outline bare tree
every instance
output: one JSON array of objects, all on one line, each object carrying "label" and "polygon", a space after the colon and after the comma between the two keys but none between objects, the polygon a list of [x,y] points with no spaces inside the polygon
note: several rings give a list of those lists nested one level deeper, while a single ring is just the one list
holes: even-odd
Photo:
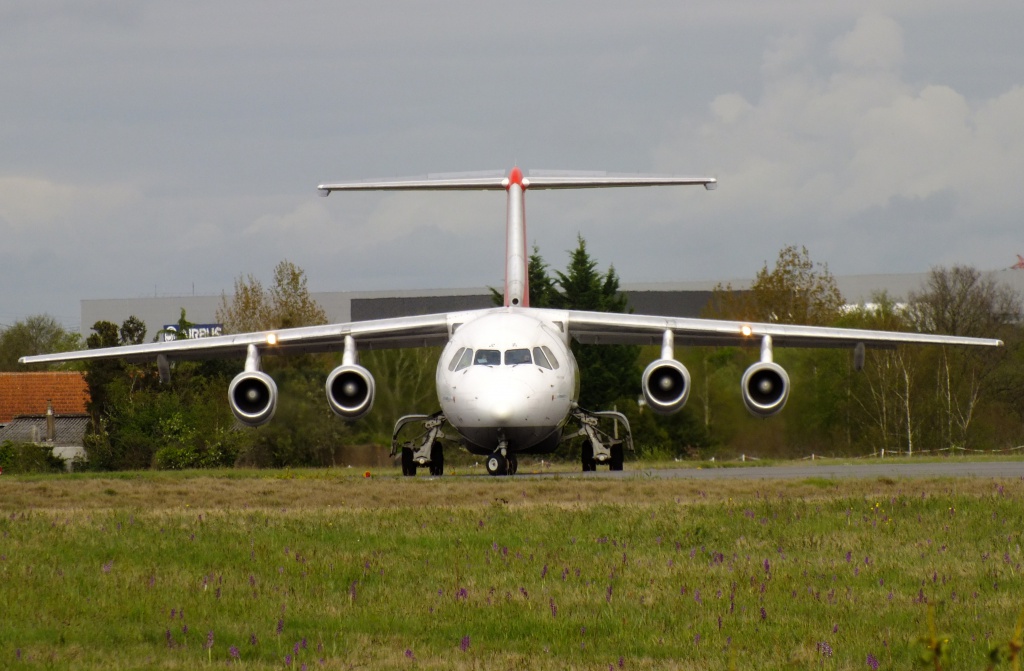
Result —
[{"label": "bare tree", "polygon": [[[922,291],[911,293],[908,299],[908,317],[920,331],[982,337],[996,337],[1021,319],[1021,298],[1015,291],[988,278],[983,278],[978,270],[964,266],[933,268]],[[937,360],[936,391],[942,415],[942,438],[951,446],[967,447],[971,437],[970,431],[980,403],[993,391],[995,374],[1008,355],[1006,349],[976,348],[943,348]]]},{"label": "bare tree", "polygon": [[283,260],[274,268],[274,283],[268,290],[251,274],[236,279],[234,295],[230,301],[226,294],[222,294],[221,304],[216,313],[217,320],[224,324],[226,331],[237,333],[322,324],[327,322],[326,312],[309,294],[305,272],[293,263]]},{"label": "bare tree", "polygon": [[844,300],[827,265],[814,263],[810,258],[807,248],[790,245],[780,251],[773,269],[769,270],[767,262],[757,274],[749,291],[737,291],[730,285],[716,285],[709,310],[709,316],[765,322],[831,325],[841,316]]}]

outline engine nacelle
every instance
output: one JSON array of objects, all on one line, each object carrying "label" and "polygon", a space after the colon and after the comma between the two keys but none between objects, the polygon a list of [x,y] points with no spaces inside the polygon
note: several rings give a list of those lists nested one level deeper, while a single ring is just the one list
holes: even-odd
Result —
[{"label": "engine nacelle", "polygon": [[375,393],[375,384],[373,376],[366,368],[358,365],[342,365],[332,371],[326,381],[326,391],[328,402],[333,412],[346,419],[353,420],[363,417],[372,409]]},{"label": "engine nacelle", "polygon": [[682,409],[686,403],[690,394],[691,378],[689,372],[683,364],[673,359],[658,359],[649,364],[643,372],[641,384],[644,398],[648,407],[658,414],[667,415],[675,413]]},{"label": "engine nacelle", "polygon": [[751,414],[761,417],[769,417],[775,415],[783,409],[788,399],[790,384],[788,375],[782,367],[773,362],[759,362],[750,366],[744,373],[741,383],[741,390],[743,401]]},{"label": "engine nacelle", "polygon": [[270,376],[260,371],[247,371],[239,374],[230,383],[228,391],[229,402],[232,412],[239,421],[249,426],[259,426],[268,422],[274,415],[276,408],[278,393],[276,384]]}]

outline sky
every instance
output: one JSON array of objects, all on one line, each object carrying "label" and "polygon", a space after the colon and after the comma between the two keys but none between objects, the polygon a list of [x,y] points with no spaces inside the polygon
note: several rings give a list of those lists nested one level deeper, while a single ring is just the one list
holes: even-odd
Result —
[{"label": "sky", "polygon": [[501,192],[357,193],[317,197],[317,183],[513,167],[716,176],[720,187],[528,192],[528,237],[552,268],[564,268],[580,234],[602,269],[613,264],[623,284],[750,278],[786,245],[801,245],[836,275],[925,272],[933,267],[966,264],[985,270],[1010,267],[1024,248],[1024,40],[1024,4],[1016,0],[861,2],[718,0],[712,3],[583,1],[495,3],[457,0],[373,2],[232,0],[149,3],[132,0],[0,0],[0,326],[44,312],[77,331],[82,299],[231,293],[235,279],[249,274],[267,283],[277,262],[287,259],[304,269],[313,292],[502,286],[505,200]]}]

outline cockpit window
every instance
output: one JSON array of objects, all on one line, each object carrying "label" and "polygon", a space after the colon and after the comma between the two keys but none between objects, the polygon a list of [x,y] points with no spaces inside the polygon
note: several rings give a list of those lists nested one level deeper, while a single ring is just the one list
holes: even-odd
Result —
[{"label": "cockpit window", "polygon": [[505,351],[505,365],[531,364],[532,362],[530,351],[529,349],[513,349]]},{"label": "cockpit window", "polygon": [[498,350],[477,350],[474,360],[474,365],[479,365],[496,366],[501,364],[501,352]]},{"label": "cockpit window", "polygon": [[459,348],[451,360],[447,370],[451,371],[455,371],[456,367],[463,355],[466,349],[467,348]]},{"label": "cockpit window", "polygon": [[469,348],[466,348],[454,369],[456,371],[462,370],[469,367],[473,360],[473,350]]},{"label": "cockpit window", "polygon": [[547,346],[542,346],[542,350],[553,368],[554,369],[559,369],[559,363],[557,359],[552,352]]},{"label": "cockpit window", "polygon": [[533,355],[534,361],[537,366],[548,369],[553,369],[547,358],[540,347],[533,347]]}]

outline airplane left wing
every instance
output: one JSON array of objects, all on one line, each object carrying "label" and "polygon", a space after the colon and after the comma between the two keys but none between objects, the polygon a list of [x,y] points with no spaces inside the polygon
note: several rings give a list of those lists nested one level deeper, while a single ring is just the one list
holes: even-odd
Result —
[{"label": "airplane left wing", "polygon": [[373,349],[443,345],[449,336],[448,313],[313,326],[194,339],[84,350],[22,357],[20,363],[44,363],[83,360],[112,359],[116,358],[135,362],[156,360],[158,356],[171,360],[245,357],[250,346],[256,346],[261,354],[286,353],[313,353],[343,350],[346,337],[352,337],[360,349]]},{"label": "airplane left wing", "polygon": [[641,344],[657,345],[662,343],[665,332],[671,332],[676,343],[686,345],[741,346],[758,346],[765,336],[770,336],[773,345],[779,347],[807,347],[854,348],[863,343],[866,347],[881,348],[892,348],[900,344],[920,344],[998,347],[1003,345],[1002,340],[946,335],[748,322],[577,311],[567,311],[567,332],[579,342],[589,344]]}]

